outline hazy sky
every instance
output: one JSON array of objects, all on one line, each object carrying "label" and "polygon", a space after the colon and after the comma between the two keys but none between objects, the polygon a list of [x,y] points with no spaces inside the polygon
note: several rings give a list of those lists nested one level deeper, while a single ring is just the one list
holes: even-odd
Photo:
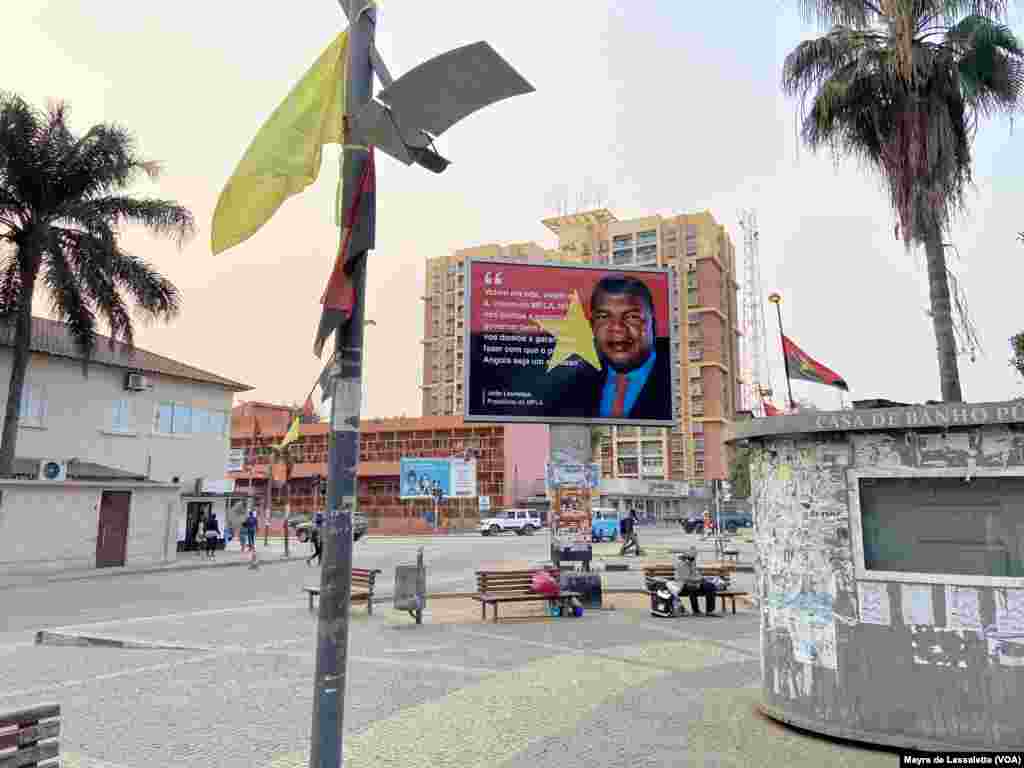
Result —
[{"label": "hazy sky", "polygon": [[[378,45],[396,76],[438,52],[486,39],[538,89],[490,108],[457,125],[438,145],[454,164],[441,177],[382,158],[378,165],[378,237],[369,265],[368,328],[368,416],[419,415],[424,259],[486,242],[553,241],[542,224],[553,187],[567,183],[573,200],[586,179],[606,187],[611,207],[619,217],[710,209],[743,252],[737,210],[753,206],[760,220],[763,286],[783,293],[786,330],[806,351],[847,378],[854,398],[880,397],[916,402],[940,396],[921,254],[906,252],[893,236],[893,217],[878,181],[853,167],[810,155],[796,140],[794,106],[778,89],[785,53],[815,30],[802,25],[786,0],[705,4],[667,0],[520,2],[385,0],[379,18]],[[174,198],[194,210],[198,236],[180,252],[167,243],[129,232],[128,247],[153,262],[183,290],[184,312],[173,325],[139,328],[138,345],[254,386],[244,399],[302,400],[322,367],[311,353],[321,294],[338,241],[331,217],[338,153],[329,148],[318,184],[287,203],[255,237],[214,259],[209,252],[209,222],[217,195],[261,123],[346,22],[334,0],[303,0],[281,4],[179,1],[175,4],[28,0],[5,9],[5,38],[0,50],[1,88],[15,91],[40,106],[50,99],[66,99],[79,132],[98,121],[119,121],[137,134],[143,154],[166,165],[158,184],[139,184],[138,193]],[[1014,237],[1024,226],[1024,152],[1008,121],[984,124],[976,144],[971,213],[951,234],[964,261],[952,265],[964,281],[986,352],[976,363],[960,360],[966,400],[998,400],[1024,393],[1024,385],[1008,365],[1008,337],[1024,327],[1019,295],[1024,279],[1024,247]],[[834,391],[796,382],[794,392],[827,408],[839,404]],[[776,319],[767,315],[774,370],[780,370]]]}]

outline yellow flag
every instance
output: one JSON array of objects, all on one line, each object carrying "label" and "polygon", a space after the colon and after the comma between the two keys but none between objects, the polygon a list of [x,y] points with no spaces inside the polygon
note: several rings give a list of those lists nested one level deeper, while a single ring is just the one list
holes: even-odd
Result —
[{"label": "yellow flag", "polygon": [[300,417],[295,416],[291,426],[281,443],[277,446],[279,450],[283,449],[300,438]]},{"label": "yellow flag", "polygon": [[335,39],[262,126],[221,193],[213,217],[211,237],[212,251],[215,255],[246,240],[268,221],[287,198],[302,191],[316,180],[320,167],[323,144],[343,142],[342,118],[345,112],[344,85],[346,81],[348,30]]}]

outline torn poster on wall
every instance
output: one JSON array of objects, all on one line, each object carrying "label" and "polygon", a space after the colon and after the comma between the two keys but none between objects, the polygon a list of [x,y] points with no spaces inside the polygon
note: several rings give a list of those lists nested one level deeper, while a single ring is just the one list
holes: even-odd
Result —
[{"label": "torn poster on wall", "polygon": [[888,585],[884,583],[866,582],[858,582],[858,591],[860,618],[861,623],[889,626],[891,622],[891,612],[888,591]]}]

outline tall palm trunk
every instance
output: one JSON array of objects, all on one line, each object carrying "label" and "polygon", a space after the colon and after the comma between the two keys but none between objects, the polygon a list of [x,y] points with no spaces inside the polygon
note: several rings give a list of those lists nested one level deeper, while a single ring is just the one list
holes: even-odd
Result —
[{"label": "tall palm trunk", "polygon": [[956,342],[953,325],[952,310],[945,253],[940,232],[933,232],[927,239],[925,244],[930,295],[930,307],[936,341],[942,401],[947,402],[963,402],[958,369]]},{"label": "tall palm trunk", "polygon": [[28,278],[23,278],[23,284],[16,316],[12,369],[10,379],[0,451],[0,477],[9,477],[13,475],[14,463],[20,418],[20,409],[30,355],[32,310],[32,300],[35,278],[34,274]]}]

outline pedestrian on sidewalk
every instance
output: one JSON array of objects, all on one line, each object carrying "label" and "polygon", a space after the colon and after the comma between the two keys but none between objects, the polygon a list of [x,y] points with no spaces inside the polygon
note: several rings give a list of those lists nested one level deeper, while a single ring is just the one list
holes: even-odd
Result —
[{"label": "pedestrian on sidewalk", "polygon": [[254,551],[255,538],[258,526],[258,520],[254,509],[250,509],[246,518],[243,523],[241,544],[242,542],[242,552],[245,552],[247,547],[250,552]]},{"label": "pedestrian on sidewalk", "polygon": [[311,565],[313,559],[316,559],[318,567],[322,562],[322,552],[323,548],[322,539],[323,512],[317,511],[314,517],[313,524],[311,531],[311,543],[313,547],[313,552],[307,560],[307,566]]},{"label": "pedestrian on sidewalk", "polygon": [[211,559],[215,559],[215,554],[217,542],[219,535],[219,522],[211,509],[204,521],[204,532],[206,543],[206,549],[207,557]]}]

